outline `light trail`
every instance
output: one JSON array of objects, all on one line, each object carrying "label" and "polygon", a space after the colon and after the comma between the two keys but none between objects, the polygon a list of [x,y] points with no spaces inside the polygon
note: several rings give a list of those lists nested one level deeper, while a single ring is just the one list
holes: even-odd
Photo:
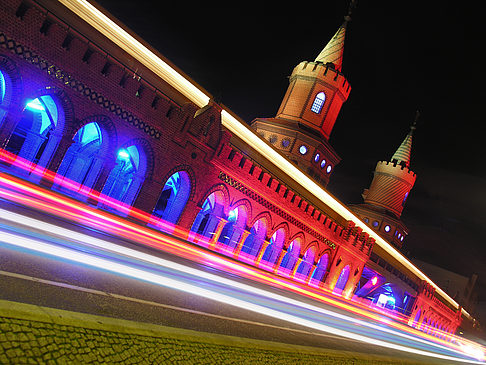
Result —
[{"label": "light trail", "polygon": [[[347,220],[360,223],[360,227],[373,238],[377,244],[419,278],[426,281],[435,288],[436,292],[456,309],[460,308],[459,304],[454,300],[410,261],[397,250],[363,222],[350,210],[300,170],[286,158],[273,148],[240,120],[229,111],[223,108],[221,113],[222,123],[229,131],[243,140],[262,155],[284,174],[303,187],[314,197],[328,206]],[[181,93],[199,107],[205,107],[211,99],[210,95],[180,73],[142,44],[125,30],[110,19],[86,0],[59,0],[62,4],[111,41]],[[461,308],[462,314],[469,318],[473,318],[465,309]]]},{"label": "light trail", "polygon": [[[228,272],[236,272],[241,276],[312,298],[359,316],[377,321],[415,336],[419,335],[430,341],[440,342],[444,340],[422,333],[418,333],[407,325],[404,317],[381,312],[357,303],[347,301],[328,292],[324,294],[322,289],[319,291],[297,282],[273,275],[251,266],[239,264],[213,253],[188,245],[187,241],[188,235],[193,235],[196,243],[207,248],[209,244],[207,237],[198,237],[193,233],[170,224],[159,222],[161,227],[173,233],[184,241],[169,240],[158,232],[128,221],[117,216],[95,209],[51,191],[40,189],[32,184],[5,174],[0,174],[0,183],[9,189],[0,191],[3,197],[65,219],[115,235],[183,257],[199,262],[207,266],[215,267]],[[154,219],[149,214],[137,210],[96,192],[83,188],[79,193],[83,194],[112,208],[119,208],[121,213],[135,217],[142,222],[149,222]],[[25,170],[32,171],[44,180],[53,182],[57,180],[55,174],[48,170],[36,168],[32,170],[32,163],[0,149],[0,158],[7,162]],[[63,179],[63,186],[73,190],[80,185]],[[449,333],[442,333],[443,338],[453,338]]]},{"label": "light trail", "polygon": [[[186,241],[182,245],[174,238],[134,224],[128,221],[88,207],[82,204],[49,191],[43,191],[32,185],[17,179],[0,174],[0,182],[4,187],[8,186],[11,190],[0,189],[0,196],[35,208],[47,213],[70,219],[83,225],[92,226],[107,232],[112,232],[126,238],[147,244],[147,238],[150,245],[169,252],[173,252],[197,262],[209,263],[226,271],[237,272],[243,276],[259,280],[278,287],[289,288],[298,293],[302,293],[325,302],[333,304],[357,314],[380,321],[384,316],[373,316],[352,306],[345,307],[341,301],[324,300],[325,296],[299,286],[291,282],[276,278],[257,269],[238,264],[217,255],[208,252],[200,248],[189,246]],[[71,246],[78,241],[88,243],[92,247],[106,251],[116,255],[122,255],[121,261],[129,257],[160,266],[162,262],[140,254],[136,251],[116,248],[110,246],[83,235],[79,236],[74,232],[65,230],[39,221],[26,220],[17,215],[9,215],[7,211],[2,211],[1,217],[13,217],[8,221],[13,225],[23,222],[28,229],[35,229],[47,232],[55,232],[56,236],[68,238]],[[349,317],[330,312],[322,312],[322,308],[304,305],[300,302],[294,303],[290,298],[280,297],[279,302],[283,301],[288,305],[296,305],[301,308],[343,320],[352,321],[373,330],[402,338],[402,340],[419,342],[430,347],[431,339],[435,342],[434,346],[451,351],[451,345],[444,340],[441,346],[439,339],[423,336],[427,341],[417,337],[417,332],[403,325],[404,332],[392,330],[394,323],[390,324],[390,329],[385,328]],[[220,281],[220,285],[228,286],[232,281]],[[203,277],[214,280],[214,276],[207,277],[198,273],[196,277]],[[181,270],[180,267],[169,265],[172,270]],[[411,336],[405,333],[413,331],[415,336]],[[468,344],[469,348],[477,344]]]},{"label": "light trail", "polygon": [[[298,283],[294,281],[278,277],[246,265],[238,264],[233,261],[198,248],[189,246],[186,241],[169,240],[158,232],[132,223],[124,219],[84,205],[74,200],[48,190],[42,190],[36,186],[19,179],[0,173],[0,182],[12,191],[1,190],[3,197],[37,209],[64,219],[68,218],[76,223],[116,235],[181,256],[206,265],[215,267],[228,272],[237,272],[239,275],[303,295],[322,301],[349,312],[384,323],[416,336],[418,332],[407,325],[402,325],[386,318],[386,316],[403,323],[403,318],[391,316],[357,304],[346,301],[329,293],[324,294],[320,291]],[[434,341],[443,341],[437,338],[422,333],[420,335]],[[143,220],[147,220],[146,213],[138,213]],[[108,198],[103,198],[113,206],[116,206],[116,201],[111,202]],[[207,246],[207,238],[202,242],[203,246]],[[182,237],[187,237],[187,231],[182,232]],[[444,333],[444,337],[450,337],[450,335]]]},{"label": "light trail", "polygon": [[[471,362],[471,359],[460,359],[450,354],[465,356],[461,351],[418,339],[385,329],[351,317],[341,315],[307,303],[287,298],[277,294],[253,287],[150,255],[83,234],[7,211],[0,210],[2,221],[5,216],[10,223],[24,226],[24,233],[9,232],[4,229],[0,232],[0,241],[12,246],[30,250],[49,256],[54,256],[65,260],[168,287],[248,310],[324,332],[396,350],[453,361]],[[50,232],[54,232],[54,243],[46,242]],[[401,342],[408,345],[393,343],[394,336],[401,337]],[[33,238],[39,230],[44,232],[42,237]],[[59,237],[65,239],[65,246],[60,245]],[[426,349],[411,348],[412,345],[421,346]],[[193,284],[194,278],[198,278],[198,284]],[[87,246],[77,241],[88,242]],[[202,280],[210,285],[201,285]],[[441,351],[449,354],[430,352]],[[354,333],[358,330],[365,334]],[[377,339],[377,334],[384,339]],[[161,268],[169,269],[161,272]],[[477,360],[472,363],[482,363]]]}]

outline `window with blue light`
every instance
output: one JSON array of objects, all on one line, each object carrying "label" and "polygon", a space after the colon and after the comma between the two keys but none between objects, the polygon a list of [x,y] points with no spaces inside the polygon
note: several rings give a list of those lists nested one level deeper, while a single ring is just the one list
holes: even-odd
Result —
[{"label": "window with blue light", "polygon": [[62,191],[69,194],[79,191],[83,187],[92,188],[101,170],[103,164],[101,152],[102,142],[102,134],[97,122],[91,122],[80,128],[73,138],[73,143],[67,151],[58,169],[55,181],[54,189]]},{"label": "window with blue light", "polygon": [[2,122],[2,121],[8,110],[7,91],[7,77],[0,69],[0,126]]},{"label": "window with blue light", "polygon": [[305,280],[308,276],[309,275],[311,270],[314,263],[315,252],[315,248],[311,246],[305,253],[303,259],[297,268],[295,278],[299,280]]},{"label": "window with blue light", "polygon": [[349,279],[350,268],[349,264],[342,269],[342,270],[334,288],[333,291],[339,294],[343,291]]},{"label": "window with blue light", "polygon": [[322,282],[324,281],[329,261],[329,255],[326,253],[320,258],[311,276],[311,281],[309,282],[315,286],[318,285]]},{"label": "window with blue light", "polygon": [[271,264],[275,263],[282,250],[285,239],[285,231],[281,228],[274,232],[274,233],[270,239],[269,244],[266,248],[261,260],[263,262]]},{"label": "window with blue light", "polygon": [[186,204],[190,194],[190,182],[189,175],[184,171],[178,171],[171,175],[165,184],[153,211],[153,215],[164,220],[176,224]]},{"label": "window with blue light", "polygon": [[326,160],[324,159],[323,159],[320,164],[320,167],[323,168],[324,168],[326,164]]},{"label": "window with blue light", "polygon": [[330,165],[328,165],[326,169],[326,173],[328,174],[331,173],[332,169],[332,166]]},{"label": "window with blue light", "polygon": [[[43,166],[47,165],[53,151],[53,146],[47,148],[48,144],[57,144],[57,141],[51,139],[51,132],[57,127],[61,112],[52,97],[48,95],[44,95],[34,99],[28,99],[25,104],[21,119],[12,133],[5,149],[10,152],[26,160]],[[45,150],[49,153],[44,154]]]},{"label": "window with blue light", "polygon": [[6,92],[6,78],[1,70],[0,71],[0,105],[2,105],[5,98]]},{"label": "window with blue light", "polygon": [[121,202],[127,205],[131,205],[137,194],[142,184],[146,170],[146,163],[145,156],[136,145],[132,145],[128,147],[119,149],[116,155],[117,159],[116,160],[115,166],[108,177],[102,192],[105,195],[113,199]]},{"label": "window with blue light", "polygon": [[301,244],[299,240],[295,238],[290,244],[281,262],[278,270],[281,275],[289,276],[293,269],[299,257],[300,253]]},{"label": "window with blue light", "polygon": [[403,207],[408,197],[409,193],[410,192],[406,192],[402,201],[402,205]]},{"label": "window with blue light", "polygon": [[196,217],[193,224],[191,230],[196,233],[204,236],[210,238],[214,235],[218,224],[224,213],[224,208],[222,204],[222,199],[221,192],[213,192],[207,197],[203,203],[200,211]]},{"label": "window with blue light", "polygon": [[263,219],[258,219],[253,226],[250,231],[250,233],[246,239],[242,247],[241,252],[249,256],[255,257],[259,252],[266,237],[267,232],[267,228],[266,224]]},{"label": "window with blue light", "polygon": [[316,96],[311,107],[311,111],[317,114],[319,114],[321,111],[325,101],[326,97],[324,92],[319,92]]},{"label": "window with blue light", "polygon": [[319,161],[320,155],[319,153],[316,153],[315,158],[314,156],[314,161],[317,162]]},{"label": "window with blue light", "polygon": [[218,242],[227,247],[228,248],[234,248],[239,241],[240,238],[247,223],[246,213],[246,209],[241,205],[230,210],[227,217],[227,221],[223,228],[219,237]]},{"label": "window with blue light", "polygon": [[299,148],[299,153],[303,155],[304,155],[308,152],[308,148],[304,145],[301,145]]}]

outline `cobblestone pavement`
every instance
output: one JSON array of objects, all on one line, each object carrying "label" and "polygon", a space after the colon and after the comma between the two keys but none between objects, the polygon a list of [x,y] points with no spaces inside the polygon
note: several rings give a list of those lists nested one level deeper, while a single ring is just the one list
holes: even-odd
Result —
[{"label": "cobblestone pavement", "polygon": [[387,359],[370,355],[360,355],[282,344],[174,329],[166,327],[81,314],[11,302],[0,301],[0,364],[211,364],[293,364],[425,364],[421,362]]}]

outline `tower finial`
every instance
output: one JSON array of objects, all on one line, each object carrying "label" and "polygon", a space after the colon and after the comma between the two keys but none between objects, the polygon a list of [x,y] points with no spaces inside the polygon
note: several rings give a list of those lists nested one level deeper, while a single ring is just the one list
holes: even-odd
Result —
[{"label": "tower finial", "polygon": [[347,15],[344,16],[345,23],[346,23],[352,20],[351,16],[353,11],[356,7],[356,0],[351,0],[348,9],[348,11]]},{"label": "tower finial", "polygon": [[417,123],[419,118],[420,118],[420,114],[419,110],[417,110],[415,116],[414,120],[411,126],[410,127],[412,133],[416,128]]},{"label": "tower finial", "polygon": [[329,42],[316,58],[314,62],[318,62],[326,64],[340,72],[342,71],[343,55],[345,34],[348,21],[351,21],[351,16],[352,12],[356,6],[356,0],[351,0],[349,7],[348,12],[346,16],[344,16],[344,21],[335,34]]}]

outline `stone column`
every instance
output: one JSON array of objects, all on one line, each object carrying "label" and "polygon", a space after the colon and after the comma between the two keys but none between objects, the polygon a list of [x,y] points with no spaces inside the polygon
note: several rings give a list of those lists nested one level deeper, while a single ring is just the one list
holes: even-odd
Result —
[{"label": "stone column", "polygon": [[250,234],[252,232],[248,231],[250,230],[244,229],[241,236],[239,241],[234,249],[233,258],[237,259],[238,258],[244,243],[246,239]]},{"label": "stone column", "polygon": [[257,266],[259,265],[262,258],[264,254],[266,249],[270,244],[270,242],[266,240],[264,240],[261,247],[259,252],[255,260],[255,265]]},{"label": "stone column", "polygon": [[287,252],[287,251],[283,249],[278,259],[277,260],[273,269],[273,271],[276,275],[278,272],[278,270],[282,261],[284,257]]},{"label": "stone column", "polygon": [[215,231],[213,235],[209,241],[209,245],[208,248],[212,250],[215,250],[216,246],[221,234],[224,227],[228,221],[227,219],[221,218],[220,218],[218,223],[216,227],[215,226]]}]

